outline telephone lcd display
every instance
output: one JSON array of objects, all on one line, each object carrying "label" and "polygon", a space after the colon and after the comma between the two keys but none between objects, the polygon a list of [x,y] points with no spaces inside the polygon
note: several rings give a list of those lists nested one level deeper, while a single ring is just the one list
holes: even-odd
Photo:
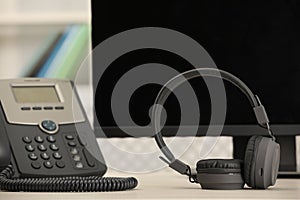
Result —
[{"label": "telephone lcd display", "polygon": [[60,102],[58,95],[54,86],[14,86],[12,88],[15,98],[18,103],[53,103]]}]

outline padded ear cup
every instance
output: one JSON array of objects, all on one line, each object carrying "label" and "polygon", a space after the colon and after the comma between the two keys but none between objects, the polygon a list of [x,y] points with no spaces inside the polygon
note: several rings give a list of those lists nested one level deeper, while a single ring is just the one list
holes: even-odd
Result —
[{"label": "padded ear cup", "polygon": [[249,140],[246,148],[244,160],[244,177],[246,184],[250,187],[255,187],[254,182],[253,174],[254,172],[253,164],[255,156],[255,153],[257,149],[256,145],[261,138],[263,136],[254,135],[256,136],[252,136]]},{"label": "padded ear cup", "polygon": [[203,189],[242,189],[244,185],[244,181],[242,175],[242,169],[243,161],[236,159],[211,159],[207,160],[201,160],[197,162],[197,179]]},{"label": "padded ear cup", "polygon": [[243,161],[238,159],[209,159],[205,160],[201,160],[197,162],[197,172],[205,172],[210,173],[208,172],[225,173],[231,173],[229,172],[235,173],[239,173],[242,171],[242,167]]},{"label": "padded ear cup", "polygon": [[244,176],[246,184],[250,187],[255,188],[261,189],[265,189],[270,186],[275,184],[278,172],[279,167],[280,153],[280,148],[279,144],[275,142],[272,138],[268,137],[258,136],[252,136],[249,140],[246,149],[244,163]]}]

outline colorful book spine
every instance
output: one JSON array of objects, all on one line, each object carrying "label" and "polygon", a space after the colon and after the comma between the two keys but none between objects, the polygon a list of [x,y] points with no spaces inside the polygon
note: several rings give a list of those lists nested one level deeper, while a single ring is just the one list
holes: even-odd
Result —
[{"label": "colorful book spine", "polygon": [[52,52],[49,56],[47,60],[44,64],[40,69],[38,73],[37,72],[37,77],[45,77],[46,72],[48,71],[51,64],[55,58],[57,56],[60,49],[62,45],[66,39],[69,33],[69,29],[71,28],[67,28],[67,29],[63,34],[61,38],[60,38]]},{"label": "colorful book spine", "polygon": [[38,77],[59,78],[68,79],[72,79],[75,77],[76,73],[82,62],[86,56],[89,38],[89,33],[90,33],[88,25],[73,25],[66,29],[66,30],[60,39],[57,43],[52,53],[48,59],[42,67],[38,74],[37,73]]},{"label": "colorful book spine", "polygon": [[44,63],[46,62],[56,46],[62,35],[62,33],[60,32],[51,32],[53,33],[49,33],[49,34],[45,40],[44,40],[40,46],[40,47],[34,54],[30,60],[28,64],[26,64],[20,72],[19,77],[35,77],[40,70]]}]

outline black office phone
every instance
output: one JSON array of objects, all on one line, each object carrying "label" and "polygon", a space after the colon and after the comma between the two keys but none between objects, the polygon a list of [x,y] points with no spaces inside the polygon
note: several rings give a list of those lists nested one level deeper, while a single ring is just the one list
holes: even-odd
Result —
[{"label": "black office phone", "polygon": [[65,80],[38,78],[24,78],[20,79],[14,79],[0,80],[0,183],[0,189],[14,191],[106,191],[130,189],[135,187],[138,184],[134,178],[103,178],[107,168],[92,129],[82,106],[72,82]]}]

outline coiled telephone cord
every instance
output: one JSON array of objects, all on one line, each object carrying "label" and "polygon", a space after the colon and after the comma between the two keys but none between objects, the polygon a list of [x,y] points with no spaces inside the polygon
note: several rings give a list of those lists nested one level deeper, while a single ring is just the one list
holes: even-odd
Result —
[{"label": "coiled telephone cord", "polygon": [[95,176],[81,177],[77,176],[65,177],[58,177],[36,178],[13,178],[14,172],[14,168],[10,165],[0,172],[0,190],[13,191],[36,192],[97,192],[120,191],[132,189],[136,187],[138,183],[137,179],[133,177],[124,178],[114,177],[103,177]]}]

